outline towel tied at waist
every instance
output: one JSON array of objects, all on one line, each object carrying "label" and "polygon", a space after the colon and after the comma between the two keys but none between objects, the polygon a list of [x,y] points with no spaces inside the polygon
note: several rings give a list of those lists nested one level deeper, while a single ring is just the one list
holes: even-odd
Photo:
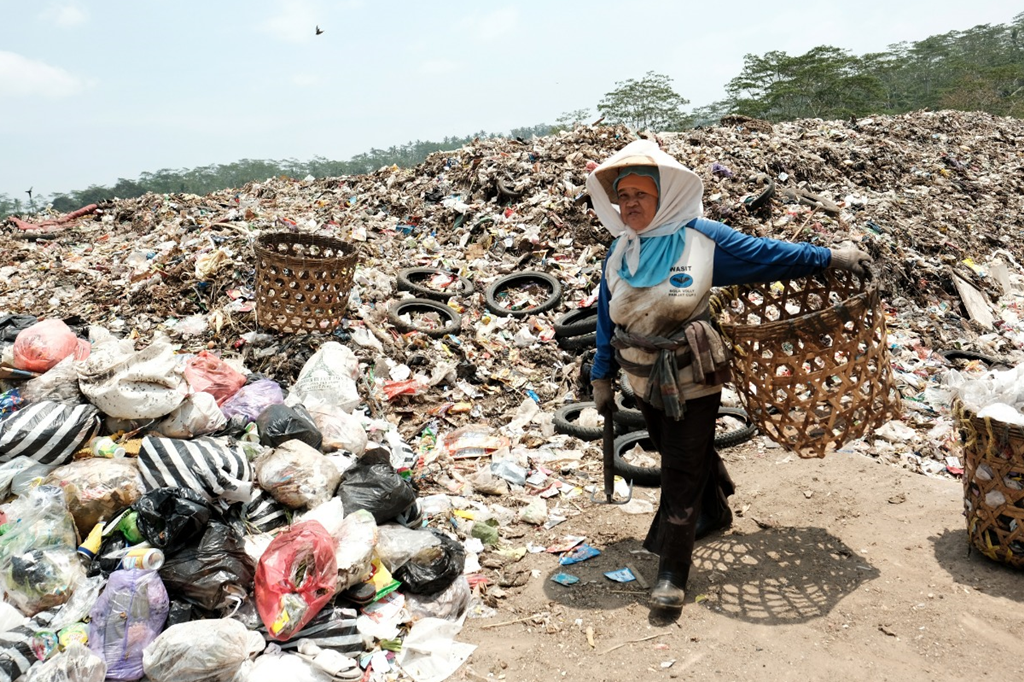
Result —
[{"label": "towel tied at waist", "polygon": [[[730,349],[706,317],[689,321],[678,331],[669,337],[635,334],[616,326],[611,343],[616,349],[616,360],[626,373],[642,377],[647,375],[647,388],[643,397],[646,402],[663,411],[675,420],[681,419],[685,413],[685,401],[679,401],[678,369],[692,364],[693,381],[697,384],[713,386],[727,382],[731,378],[730,363],[732,356]],[[636,348],[657,354],[653,364],[634,363],[623,358],[620,351],[625,348]]]}]

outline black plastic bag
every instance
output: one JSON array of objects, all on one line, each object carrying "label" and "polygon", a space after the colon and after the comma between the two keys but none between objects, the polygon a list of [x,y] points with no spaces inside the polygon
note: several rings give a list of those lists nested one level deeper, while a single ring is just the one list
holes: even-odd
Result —
[{"label": "black plastic bag", "polygon": [[404,585],[402,589],[414,594],[435,594],[446,589],[462,574],[465,563],[465,550],[461,543],[436,529],[430,527],[430,531],[440,540],[440,547],[419,554],[398,568],[392,575]]},{"label": "black plastic bag", "polygon": [[378,524],[394,519],[412,506],[416,501],[416,493],[411,484],[400,476],[388,460],[388,454],[385,450],[375,449],[368,452],[344,473],[336,495],[342,500],[345,515],[349,514],[357,510],[364,509],[371,513]]},{"label": "black plastic bag", "polygon": [[137,526],[140,533],[151,545],[164,551],[167,556],[185,545],[193,537],[202,533],[209,523],[211,512],[203,497],[188,488],[173,488],[167,487],[154,490],[144,494],[134,506],[138,513]]},{"label": "black plastic bag", "polygon": [[293,408],[283,404],[273,404],[264,409],[256,419],[261,444],[272,447],[276,447],[288,440],[297,439],[316,449],[320,449],[323,437],[309,412],[300,404]]},{"label": "black plastic bag", "polygon": [[169,607],[167,619],[165,625],[165,629],[175,625],[199,619],[202,615],[195,613],[195,608],[192,604],[180,599],[175,599],[171,598],[169,603]]},{"label": "black plastic bag", "polygon": [[122,559],[130,544],[120,531],[116,530],[104,538],[100,547],[88,568],[87,574],[90,578],[101,573],[106,578],[116,570],[120,569]]},{"label": "black plastic bag", "polygon": [[200,538],[190,543],[166,559],[159,572],[169,595],[185,600],[208,612],[227,612],[246,598],[247,587],[253,583],[255,572],[255,563],[245,552],[243,539],[229,526],[218,521],[212,521]]}]

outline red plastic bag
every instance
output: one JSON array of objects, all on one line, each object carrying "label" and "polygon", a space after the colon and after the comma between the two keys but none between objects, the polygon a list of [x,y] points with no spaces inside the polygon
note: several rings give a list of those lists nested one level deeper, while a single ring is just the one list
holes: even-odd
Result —
[{"label": "red plastic bag", "polygon": [[207,351],[202,351],[187,361],[183,374],[193,391],[210,393],[216,398],[218,405],[222,404],[236,393],[245,383],[246,377],[231,367],[217,356]]},{"label": "red plastic bag", "polygon": [[334,539],[318,521],[306,521],[295,525],[275,538],[261,557],[256,570],[255,591],[256,607],[270,637],[279,641],[286,641],[310,622],[334,596],[338,578]]},{"label": "red plastic bag", "polygon": [[45,372],[70,355],[75,354],[77,361],[88,357],[91,346],[87,341],[80,341],[66,324],[62,320],[49,319],[37,323],[19,332],[14,343],[14,364],[15,368],[37,372]]}]

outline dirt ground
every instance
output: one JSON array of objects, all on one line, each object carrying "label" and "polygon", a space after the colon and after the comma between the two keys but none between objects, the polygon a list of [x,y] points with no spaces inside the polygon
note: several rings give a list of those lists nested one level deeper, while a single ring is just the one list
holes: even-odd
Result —
[{"label": "dirt ground", "polygon": [[[834,453],[822,460],[801,460],[759,438],[722,452],[738,488],[731,502],[737,517],[732,528],[698,542],[684,609],[674,623],[652,619],[645,593],[636,582],[620,584],[602,574],[632,564],[649,584],[655,579],[656,558],[642,552],[639,545],[651,517],[581,500],[578,515],[555,527],[521,539],[546,544],[568,534],[582,535],[603,553],[580,564],[559,567],[556,554],[529,554],[509,570],[532,573],[524,586],[507,588],[494,618],[468,619],[459,639],[479,646],[452,679],[609,682],[635,679],[744,680],[842,679],[849,680],[1019,680],[1024,673],[1024,573],[968,551],[961,481],[926,477],[856,454]],[[550,578],[561,569],[579,577],[581,582],[565,588]],[[656,502],[655,490],[637,488],[636,496]]]}]

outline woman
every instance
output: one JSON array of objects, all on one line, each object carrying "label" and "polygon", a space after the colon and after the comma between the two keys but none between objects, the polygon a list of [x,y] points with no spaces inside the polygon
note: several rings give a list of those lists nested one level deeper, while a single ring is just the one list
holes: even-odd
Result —
[{"label": "woman", "polygon": [[605,261],[598,299],[597,353],[590,376],[597,408],[608,417],[614,409],[612,379],[620,367],[628,374],[652,441],[661,455],[661,500],[643,547],[659,556],[658,578],[650,598],[655,608],[680,609],[683,604],[695,538],[732,523],[727,497],[733,493],[733,484],[713,445],[722,384],[729,379],[729,350],[710,323],[709,300],[711,287],[797,278],[832,268],[844,268],[862,276],[870,254],[853,248],[833,249],[748,236],[703,217],[701,179],[648,140],[631,143],[596,168],[586,182],[597,216],[615,238]]}]

